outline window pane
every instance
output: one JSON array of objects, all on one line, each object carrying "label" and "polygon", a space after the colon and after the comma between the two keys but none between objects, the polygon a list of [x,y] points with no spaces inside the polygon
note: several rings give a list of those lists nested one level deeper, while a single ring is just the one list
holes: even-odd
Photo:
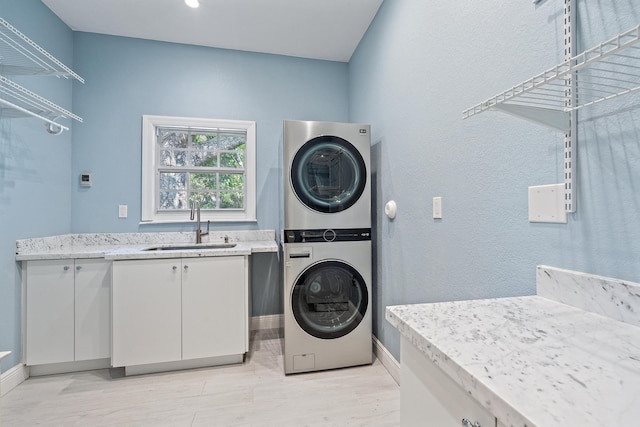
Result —
[{"label": "window pane", "polygon": [[240,209],[244,208],[244,193],[240,192],[220,192],[220,208],[225,209]]},{"label": "window pane", "polygon": [[160,191],[159,208],[162,209],[188,209],[187,202],[187,195],[186,191]]},{"label": "window pane", "polygon": [[237,147],[246,143],[246,133],[219,133],[219,148],[222,150],[233,150],[237,148]]},{"label": "window pane", "polygon": [[160,173],[160,190],[170,190],[174,189],[177,190],[186,189],[187,179],[187,173]]},{"label": "window pane", "polygon": [[217,200],[216,193],[212,192],[193,192],[190,197],[190,201],[191,203],[195,202],[199,202],[201,209],[217,209]]},{"label": "window pane", "polygon": [[216,190],[216,173],[209,174],[203,173],[192,173],[190,176],[190,180],[191,188],[196,189],[203,189]]},{"label": "window pane", "polygon": [[180,150],[171,150],[173,151],[166,150],[162,150],[160,156],[160,166],[186,166],[187,152]]},{"label": "window pane", "polygon": [[[236,151],[232,152],[224,152],[220,154],[220,167],[240,168],[244,168],[244,151]],[[244,148],[244,145],[241,146]]]},{"label": "window pane", "polygon": [[188,137],[187,133],[174,130],[162,129],[158,129],[158,138],[157,140],[159,145],[164,148],[187,148],[188,141]]},{"label": "window pane", "polygon": [[209,133],[201,132],[192,134],[192,142],[195,148],[202,150],[214,150],[218,148],[218,139],[216,133]]},{"label": "window pane", "polygon": [[220,174],[220,190],[230,190],[243,191],[244,187],[244,175],[240,174]]},{"label": "window pane", "polygon": [[191,152],[191,163],[193,166],[210,167],[217,167],[217,156],[215,152],[196,152]]}]

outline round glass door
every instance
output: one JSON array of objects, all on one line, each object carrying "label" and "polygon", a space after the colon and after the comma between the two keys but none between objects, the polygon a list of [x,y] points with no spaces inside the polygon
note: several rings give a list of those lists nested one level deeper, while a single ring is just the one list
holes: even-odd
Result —
[{"label": "round glass door", "polygon": [[325,339],[332,339],[341,337],[353,331],[363,319],[368,305],[368,292],[362,276],[352,267],[342,262],[336,261],[325,261],[314,265],[304,272],[297,280],[293,288],[291,302],[293,314],[297,322],[306,332],[315,337]]},{"label": "round glass door", "polygon": [[367,173],[365,163],[357,149],[347,141],[335,136],[320,136],[312,139],[305,143],[297,152],[292,163],[291,178],[293,189],[302,203],[314,210],[325,213],[335,213],[347,209],[357,202],[365,188]]}]

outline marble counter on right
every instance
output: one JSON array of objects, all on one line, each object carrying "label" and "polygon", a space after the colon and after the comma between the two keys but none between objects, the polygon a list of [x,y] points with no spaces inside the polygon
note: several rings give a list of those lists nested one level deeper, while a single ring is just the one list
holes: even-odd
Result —
[{"label": "marble counter on right", "polygon": [[640,418],[640,334],[637,319],[639,315],[640,288],[639,284],[539,265],[537,272],[538,295],[532,296],[396,306],[387,307],[386,318],[405,338],[480,404],[507,426],[524,427],[594,427],[635,425]]}]

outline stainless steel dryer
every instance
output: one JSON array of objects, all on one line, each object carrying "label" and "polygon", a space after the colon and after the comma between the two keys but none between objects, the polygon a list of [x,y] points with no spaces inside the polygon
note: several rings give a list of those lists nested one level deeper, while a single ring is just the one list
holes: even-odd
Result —
[{"label": "stainless steel dryer", "polygon": [[371,195],[369,174],[370,162],[370,125],[359,124],[308,121],[284,121],[284,229],[346,228],[371,228]]},{"label": "stainless steel dryer", "polygon": [[371,252],[370,229],[319,229],[315,230],[285,230],[284,257],[284,364],[285,374],[331,369],[372,363]]}]

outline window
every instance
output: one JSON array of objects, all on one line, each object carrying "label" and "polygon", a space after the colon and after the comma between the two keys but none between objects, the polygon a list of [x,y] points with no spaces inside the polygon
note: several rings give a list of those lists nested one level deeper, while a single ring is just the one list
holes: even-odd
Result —
[{"label": "window", "polygon": [[195,202],[200,203],[202,219],[217,221],[256,221],[255,170],[255,122],[157,116],[144,115],[143,119],[142,152],[142,222],[188,222],[191,208]]}]

